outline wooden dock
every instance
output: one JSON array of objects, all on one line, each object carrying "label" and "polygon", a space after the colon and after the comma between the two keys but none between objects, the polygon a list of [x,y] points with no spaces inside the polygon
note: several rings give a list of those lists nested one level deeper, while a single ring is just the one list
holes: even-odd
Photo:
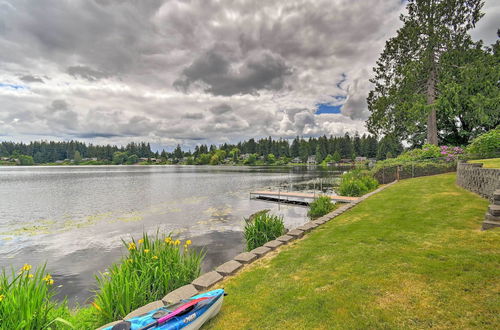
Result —
[{"label": "wooden dock", "polygon": [[[307,205],[320,195],[321,194],[304,193],[299,192],[263,191],[255,191],[250,193],[250,198],[257,199],[279,202],[286,203]],[[333,201],[345,203],[349,203],[358,200],[358,197],[353,197],[333,195],[322,195],[330,197]]]}]

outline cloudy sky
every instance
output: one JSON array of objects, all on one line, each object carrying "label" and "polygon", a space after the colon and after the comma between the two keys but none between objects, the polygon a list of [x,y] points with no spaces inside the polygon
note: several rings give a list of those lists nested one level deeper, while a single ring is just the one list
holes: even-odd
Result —
[{"label": "cloudy sky", "polygon": [[[121,144],[133,141],[149,141],[155,145],[170,148],[178,143],[191,147],[199,143],[235,142],[252,137],[272,136],[289,138],[294,136],[337,135],[356,131],[365,133],[364,122],[368,115],[365,99],[369,90],[371,70],[387,39],[392,36],[400,25],[398,17],[405,7],[400,0],[353,1],[349,0],[303,1],[297,0],[252,1],[236,0],[147,0],[0,0],[0,140],[27,141],[37,139],[79,139],[87,142]],[[487,0],[484,8],[485,16],[473,33],[473,37],[491,43],[495,40],[500,16],[500,1]]]}]

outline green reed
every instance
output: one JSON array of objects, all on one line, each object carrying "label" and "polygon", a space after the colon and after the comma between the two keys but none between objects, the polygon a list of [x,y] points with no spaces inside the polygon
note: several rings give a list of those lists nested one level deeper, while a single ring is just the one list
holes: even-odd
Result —
[{"label": "green reed", "polygon": [[270,214],[268,209],[255,214],[248,219],[246,219],[246,224],[244,230],[244,237],[246,241],[248,251],[252,250],[284,234],[285,233],[285,229],[283,221],[283,217]]},{"label": "green reed", "polygon": [[310,203],[309,208],[308,215],[311,219],[315,219],[327,214],[332,211],[336,208],[335,204],[332,201],[330,197],[326,196],[319,196],[318,198],[314,199],[314,201]]},{"label": "green reed", "polygon": [[72,328],[61,316],[68,316],[68,310],[65,302],[58,304],[51,300],[55,293],[52,288],[54,281],[50,275],[45,272],[45,265],[33,271],[31,265],[26,264],[18,271],[13,270],[9,276],[4,269],[0,275],[0,329],[41,329]]},{"label": "green reed", "polygon": [[95,301],[92,303],[96,311],[97,322],[101,324],[119,319],[124,317],[133,310],[143,305],[160,299],[170,291],[189,283],[200,275],[204,252],[189,248],[192,241],[188,240],[183,243],[178,240],[174,240],[171,236],[155,234],[154,238],[145,233],[137,242],[133,238],[130,242],[122,241],[128,250],[128,256],[124,258],[118,263],[112,265],[107,272],[103,273],[96,277],[98,284]]}]

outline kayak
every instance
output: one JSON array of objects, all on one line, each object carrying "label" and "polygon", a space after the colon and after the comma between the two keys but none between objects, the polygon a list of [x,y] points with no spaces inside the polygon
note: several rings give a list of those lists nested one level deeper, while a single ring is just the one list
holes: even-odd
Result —
[{"label": "kayak", "polygon": [[224,289],[217,289],[194,296],[177,304],[163,307],[156,309],[144,314],[121,322],[111,327],[105,328],[105,330],[141,330],[150,329],[177,330],[181,329],[186,330],[193,330],[198,329],[206,322],[218,314],[223,302],[224,293]]}]

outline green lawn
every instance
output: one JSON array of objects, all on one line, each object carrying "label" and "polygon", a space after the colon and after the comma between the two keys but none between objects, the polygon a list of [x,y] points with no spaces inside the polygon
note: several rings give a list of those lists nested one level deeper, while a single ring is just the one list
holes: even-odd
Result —
[{"label": "green lawn", "polygon": [[404,180],[365,201],[339,217],[316,229],[304,238],[282,248],[279,254],[273,253],[246,268],[239,274],[222,282],[218,287],[224,287],[229,294],[220,313],[207,327],[214,329],[370,329],[439,328],[462,329],[468,328],[491,329],[500,328],[500,230],[479,231],[488,204],[486,200],[455,185],[455,173],[435,176]]},{"label": "green lawn", "polygon": [[486,168],[500,168],[500,158],[492,158],[490,159],[472,160],[469,162],[474,163],[483,163],[483,167]]}]

